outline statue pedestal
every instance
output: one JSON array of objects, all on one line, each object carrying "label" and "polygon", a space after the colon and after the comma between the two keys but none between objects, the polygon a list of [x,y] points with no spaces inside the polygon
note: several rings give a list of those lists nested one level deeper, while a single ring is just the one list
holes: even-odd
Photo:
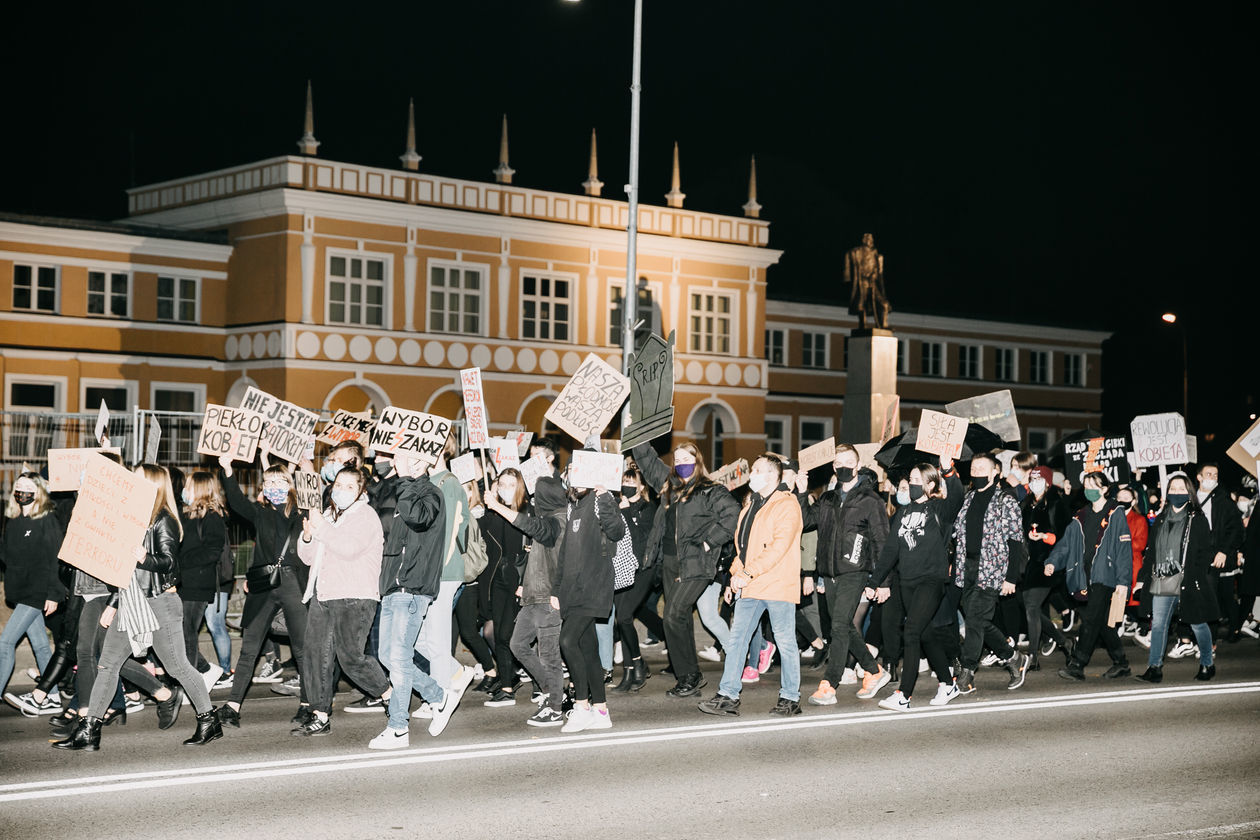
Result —
[{"label": "statue pedestal", "polygon": [[[837,442],[855,444],[880,441],[889,406],[896,401],[897,349],[898,343],[892,332],[886,329],[854,329],[848,341],[847,368],[847,384],[844,399],[841,431]],[[900,432],[900,417],[895,417],[892,431],[894,435]]]}]

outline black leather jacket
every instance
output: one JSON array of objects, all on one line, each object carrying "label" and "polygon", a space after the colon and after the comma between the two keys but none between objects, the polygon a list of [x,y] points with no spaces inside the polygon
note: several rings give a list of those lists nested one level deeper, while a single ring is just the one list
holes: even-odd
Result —
[{"label": "black leather jacket", "polygon": [[[137,563],[136,581],[144,595],[149,598],[155,597],[175,586],[178,554],[180,542],[179,524],[164,509],[146,533],[143,544],[147,553],[146,558]],[[111,587],[113,594],[110,600],[110,606],[117,606],[117,588]]]}]

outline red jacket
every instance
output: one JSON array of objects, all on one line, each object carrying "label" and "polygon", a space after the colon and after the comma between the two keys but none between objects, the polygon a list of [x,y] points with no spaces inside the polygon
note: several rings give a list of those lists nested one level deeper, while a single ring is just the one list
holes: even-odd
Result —
[{"label": "red jacket", "polygon": [[1130,530],[1133,556],[1133,572],[1128,606],[1138,606],[1138,599],[1134,590],[1143,561],[1143,556],[1148,540],[1148,524],[1145,516],[1138,512],[1131,509],[1126,512],[1126,520]]}]

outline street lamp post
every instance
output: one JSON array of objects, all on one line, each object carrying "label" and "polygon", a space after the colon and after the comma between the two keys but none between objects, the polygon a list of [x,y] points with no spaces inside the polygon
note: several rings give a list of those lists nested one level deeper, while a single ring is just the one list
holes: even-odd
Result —
[{"label": "street lamp post", "polygon": [[1172,312],[1167,312],[1160,317],[1164,322],[1177,327],[1181,335],[1182,345],[1183,380],[1182,384],[1183,398],[1183,418],[1189,428],[1188,407],[1188,342],[1184,324],[1180,323],[1176,314]]},{"label": "street lamp post", "polygon": [[[630,87],[631,101],[629,168],[629,179],[625,188],[628,199],[626,274],[623,296],[622,365],[623,374],[630,376],[630,360],[633,352],[638,298],[637,267],[637,219],[638,209],[641,70],[642,22],[642,0],[635,0],[633,40],[632,74]],[[630,424],[629,402],[622,413],[622,431]]]}]

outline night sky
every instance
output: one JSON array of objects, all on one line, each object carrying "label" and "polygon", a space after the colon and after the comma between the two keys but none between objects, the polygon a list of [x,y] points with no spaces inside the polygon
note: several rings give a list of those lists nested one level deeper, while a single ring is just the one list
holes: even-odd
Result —
[{"label": "night sky", "polygon": [[[838,255],[869,229],[886,258],[889,295],[895,309],[1110,329],[1105,360],[1105,426],[1122,431],[1134,413],[1181,409],[1181,333],[1159,322],[1160,312],[1176,311],[1189,332],[1191,429],[1214,458],[1246,428],[1260,393],[1256,367],[1260,286],[1245,253],[1243,195],[1255,188],[1255,156],[1242,157],[1240,122],[1254,100],[1242,4],[1016,3],[645,1],[641,199],[659,205],[669,187],[671,143],[680,142],[686,207],[738,215],[746,196],[748,157],[756,153],[762,217],[771,221],[771,245],[787,252],[770,274],[772,296],[803,298],[824,280],[841,295]],[[344,4],[311,1],[303,4],[97,4],[81,12],[55,3],[9,9],[3,145],[8,166],[0,209],[70,217],[122,218],[126,187],[296,152],[306,78],[312,79],[321,157],[399,168],[408,97],[415,96],[421,171],[488,181],[497,160],[499,120],[508,113],[515,184],[577,193],[585,176],[590,128],[597,128],[604,196],[620,199],[627,172],[632,8],[631,0],[522,0]]]}]

